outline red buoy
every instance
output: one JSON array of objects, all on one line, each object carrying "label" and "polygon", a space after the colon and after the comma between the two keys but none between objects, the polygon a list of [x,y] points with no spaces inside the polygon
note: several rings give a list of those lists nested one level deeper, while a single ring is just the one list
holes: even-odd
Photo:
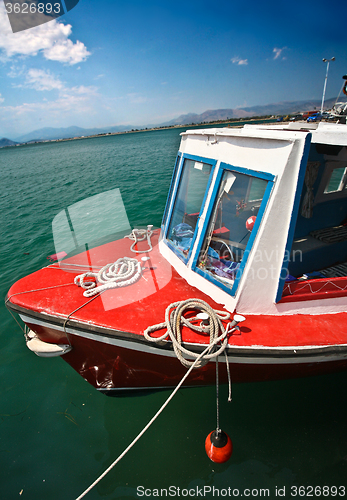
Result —
[{"label": "red buoy", "polygon": [[205,441],[205,448],[207,455],[213,462],[218,463],[223,463],[229,460],[232,454],[233,448],[232,441],[226,433],[221,430],[215,430],[210,433],[207,437]]},{"label": "red buoy", "polygon": [[246,228],[248,231],[252,231],[254,224],[256,220],[256,216],[252,216],[248,218],[246,222]]}]

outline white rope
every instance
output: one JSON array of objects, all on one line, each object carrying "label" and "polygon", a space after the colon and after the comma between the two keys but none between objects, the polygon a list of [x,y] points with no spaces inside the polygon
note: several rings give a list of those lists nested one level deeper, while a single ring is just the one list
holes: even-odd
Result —
[{"label": "white rope", "polygon": [[[215,338],[222,332],[223,342],[217,351],[204,356],[196,366],[197,368],[205,365],[210,359],[215,358],[225,350],[228,340],[225,334],[225,329],[221,319],[227,320],[230,319],[230,314],[224,311],[216,311],[205,302],[199,299],[189,299],[187,300],[173,303],[168,306],[165,312],[165,322],[148,327],[144,332],[144,336],[148,341],[155,342],[159,342],[165,340],[168,336],[171,339],[176,356],[185,367],[190,367],[193,362],[186,359],[183,355],[195,358],[201,358],[199,354],[183,347],[181,335],[181,325],[184,325],[196,331],[210,334],[210,344],[214,343]],[[187,309],[198,309],[209,316],[209,325],[198,325],[194,323],[199,319],[195,316],[189,320],[182,315]],[[157,338],[152,337],[150,333],[164,328],[168,329],[163,335]]]},{"label": "white rope", "polygon": [[[323,288],[324,288],[328,285],[332,285],[339,290],[343,291],[347,289],[347,284],[343,287],[339,286],[335,281],[330,280],[325,282],[324,282],[321,287],[315,290],[314,290],[312,286],[315,283],[307,282],[299,282],[287,283],[287,290],[289,290],[290,295],[293,295],[300,292],[306,287],[308,287],[311,293],[313,294],[321,292]],[[298,287],[293,290],[291,288],[290,284],[295,285],[299,284],[302,286]],[[320,282],[319,282],[315,284],[320,284]]]},{"label": "white rope", "polygon": [[232,400],[232,383],[230,371],[229,362],[228,357],[226,351],[224,351],[226,363],[227,372],[228,380],[228,385],[229,389],[228,394],[228,402],[231,402]]},{"label": "white rope", "polygon": [[[46,268],[53,269],[58,269],[58,270],[62,269],[67,266],[78,267],[82,267],[84,268],[91,269],[91,265],[87,264],[84,264],[70,263],[63,260],[58,263],[54,263],[44,267],[43,269],[48,269]],[[102,268],[102,266],[97,266],[93,265],[93,268]]]},{"label": "white rope", "polygon": [[223,340],[229,332],[228,330],[229,324],[227,328],[224,332],[220,337],[215,338],[213,342],[207,346],[205,350],[198,356],[194,362],[187,371],[179,383],[164,403],[157,412],[142,430],[129,445],[107,469],[75,500],[81,500],[102,478],[106,476],[109,471],[117,464],[136,443],[154,422],[157,418],[162,412],[177,392],[191,372],[198,364],[201,359],[206,355],[208,355],[209,352],[218,342]]},{"label": "white rope", "polygon": [[[153,233],[152,229],[153,225],[149,225],[148,224],[147,229],[133,229],[130,235],[125,236],[125,238],[128,238],[134,241],[134,242],[131,246],[130,250],[135,253],[145,253],[150,252],[153,248],[151,242],[151,237]],[[138,242],[146,240],[147,238],[148,245],[148,249],[146,250],[135,250],[134,248],[135,246]]]},{"label": "white rope", "polygon": [[135,259],[125,257],[119,259],[115,262],[102,267],[98,273],[88,272],[81,274],[75,277],[74,282],[76,285],[80,286],[85,290],[83,294],[86,297],[90,297],[103,291],[109,289],[126,286],[134,283],[141,277],[142,271],[141,263]]}]

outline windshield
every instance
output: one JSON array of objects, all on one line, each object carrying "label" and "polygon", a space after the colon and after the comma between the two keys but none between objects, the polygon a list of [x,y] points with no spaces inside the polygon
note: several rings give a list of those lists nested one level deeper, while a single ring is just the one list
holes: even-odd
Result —
[{"label": "windshield", "polygon": [[205,194],[211,172],[212,166],[206,163],[189,159],[185,159],[179,185],[167,235],[168,240],[183,257],[187,257],[190,249],[193,237]]},{"label": "windshield", "polygon": [[234,171],[225,170],[221,178],[220,184],[206,229],[197,265],[199,269],[215,280],[219,281],[231,289],[235,280],[242,271],[249,252],[248,243],[255,234],[260,222],[258,215],[262,204],[268,181],[248,175]]}]

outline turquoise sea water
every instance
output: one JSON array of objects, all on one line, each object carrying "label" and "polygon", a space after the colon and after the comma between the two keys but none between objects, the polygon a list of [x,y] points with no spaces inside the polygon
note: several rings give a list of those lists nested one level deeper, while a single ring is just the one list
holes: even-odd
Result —
[{"label": "turquoise sea water", "polygon": [[[331,489],[347,486],[347,373],[298,380],[234,385],[232,403],[227,403],[227,387],[221,387],[220,424],[233,440],[234,452],[228,463],[220,465],[212,463],[205,454],[203,441],[216,424],[215,388],[181,390],[150,429],[122,460],[85,498],[104,499],[166,498],[203,498],[214,498],[243,496],[277,498],[285,491],[287,498],[312,497],[343,498],[344,489]],[[45,359],[37,357],[26,348],[22,332],[2,302],[0,309],[1,360],[0,367],[0,499],[75,499],[114,461],[142,429],[170,394],[166,391],[141,397],[109,398],[100,394],[90,386],[60,358]],[[12,282],[47,264],[46,256],[55,252],[51,231],[51,221],[62,209],[85,198],[113,188],[120,188],[131,224],[135,226],[151,223],[159,227],[180,140],[179,130],[164,130],[56,143],[47,143],[0,150],[1,220],[1,296],[3,300]]]}]

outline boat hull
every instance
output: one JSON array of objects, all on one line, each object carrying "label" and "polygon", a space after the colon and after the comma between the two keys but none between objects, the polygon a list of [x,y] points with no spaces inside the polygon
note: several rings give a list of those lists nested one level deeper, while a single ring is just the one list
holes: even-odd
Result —
[{"label": "boat hull", "polygon": [[[65,326],[40,318],[20,314],[21,318],[32,331],[36,332],[40,338],[63,341],[71,346],[71,351],[61,355],[63,359],[89,383],[99,391],[110,396],[121,396],[151,390],[158,390],[174,388],[182,378],[187,370],[177,358],[172,348],[171,342],[164,342],[154,345],[128,332],[101,331],[90,325],[84,325],[72,322]],[[226,348],[232,383],[268,381],[325,374],[347,369],[347,346],[310,346],[310,347],[290,346],[274,348],[259,346],[245,347],[235,346]],[[211,361],[201,368],[194,369],[185,382],[186,387],[215,385],[216,375],[215,361]],[[222,384],[228,381],[225,355],[219,356],[219,379]],[[188,347],[200,353],[207,344],[196,344]]]}]

